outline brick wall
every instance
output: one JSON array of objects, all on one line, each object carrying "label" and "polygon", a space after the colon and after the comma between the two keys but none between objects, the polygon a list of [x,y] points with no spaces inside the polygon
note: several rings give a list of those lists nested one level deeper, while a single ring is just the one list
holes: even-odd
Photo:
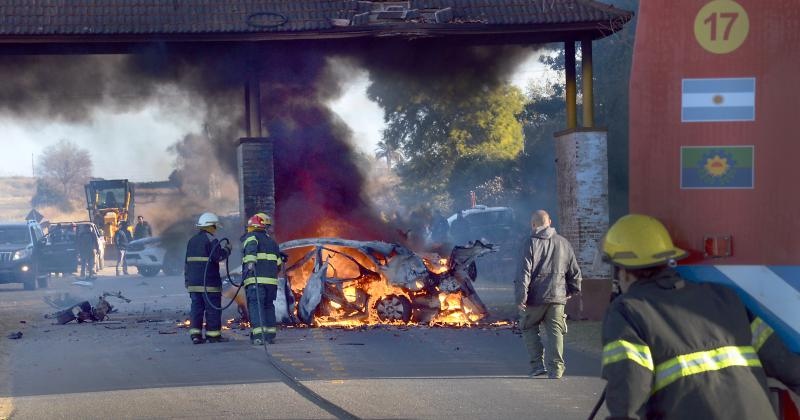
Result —
[{"label": "brick wall", "polygon": [[582,302],[571,302],[567,309],[575,317],[585,317],[597,319],[601,316],[607,304],[610,287],[610,267],[605,264],[595,264],[595,258],[599,242],[609,226],[608,185],[607,133],[603,131],[570,130],[571,131],[556,134],[556,151],[557,189],[559,206],[557,231],[571,242],[576,254],[584,278]]},{"label": "brick wall", "polygon": [[273,160],[273,140],[261,137],[240,138],[237,147],[238,172],[240,191],[239,209],[244,222],[250,216],[258,212],[265,212],[274,218],[275,202],[274,171]]}]

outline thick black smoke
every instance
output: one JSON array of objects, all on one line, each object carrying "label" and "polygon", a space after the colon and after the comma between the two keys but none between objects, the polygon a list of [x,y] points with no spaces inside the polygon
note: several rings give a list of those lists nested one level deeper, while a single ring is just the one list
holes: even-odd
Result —
[{"label": "thick black smoke", "polygon": [[[426,41],[387,42],[374,40],[360,43],[272,43],[257,47],[176,47],[156,45],[129,55],[49,56],[0,56],[0,114],[22,119],[88,122],[99,109],[121,112],[138,110],[155,103],[169,107],[190,107],[206,129],[204,133],[189,133],[173,147],[183,180],[202,175],[205,161],[236,179],[235,141],[243,135],[243,88],[248,72],[258,69],[262,92],[262,120],[275,141],[276,194],[278,229],[281,240],[313,235],[338,235],[361,239],[392,239],[393,228],[382,222],[363,193],[365,180],[350,141],[351,131],[329,108],[327,103],[341,95],[344,77],[332,70],[331,61],[334,57],[369,71],[373,83],[402,80],[409,88],[430,89],[443,96],[457,98],[463,95],[475,95],[476,89],[503,83],[529,49],[510,47],[473,47]],[[179,98],[162,93],[170,89],[177,89],[186,95]]]}]

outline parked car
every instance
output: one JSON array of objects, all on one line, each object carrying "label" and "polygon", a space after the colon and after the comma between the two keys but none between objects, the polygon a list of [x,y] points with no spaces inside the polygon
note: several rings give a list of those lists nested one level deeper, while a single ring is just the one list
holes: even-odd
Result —
[{"label": "parked car", "polygon": [[42,269],[42,251],[45,245],[43,239],[44,235],[39,225],[34,221],[15,223],[0,223],[0,283],[22,283],[25,290],[34,290],[37,286],[43,288],[48,287],[47,271]]},{"label": "parked car", "polygon": [[106,242],[102,232],[94,223],[87,221],[79,221],[75,222],[52,222],[48,225],[45,239],[46,245],[43,249],[46,258],[45,265],[49,273],[71,273],[76,271],[78,263],[77,235],[84,226],[88,226],[96,241],[98,250],[95,254],[95,267],[99,270],[104,268]]},{"label": "parked car", "polygon": [[457,246],[479,239],[487,241],[498,246],[498,252],[480,260],[478,264],[482,277],[489,280],[505,282],[512,281],[518,262],[519,247],[527,232],[524,225],[517,224],[513,210],[508,207],[488,207],[484,205],[478,205],[472,208],[463,210],[448,217],[449,236]]},{"label": "parked car", "polygon": [[163,245],[161,237],[148,237],[132,241],[129,243],[126,255],[127,265],[136,267],[139,274],[146,277],[151,277],[156,275],[163,270],[166,275],[180,275],[183,271],[183,263],[178,250],[172,250],[168,252],[167,247]]},{"label": "parked car", "polygon": [[[140,274],[146,277],[156,276],[161,270],[167,275],[182,275],[184,268],[184,260],[187,243],[190,237],[197,232],[194,221],[198,219],[195,215],[167,228],[161,235],[135,240],[129,243],[126,255],[126,260],[129,266],[135,266]],[[241,256],[239,238],[245,229],[239,227],[240,221],[238,216],[221,217],[222,226],[216,233],[217,238],[230,238],[233,249],[230,259],[230,268],[236,267],[241,262]]]}]

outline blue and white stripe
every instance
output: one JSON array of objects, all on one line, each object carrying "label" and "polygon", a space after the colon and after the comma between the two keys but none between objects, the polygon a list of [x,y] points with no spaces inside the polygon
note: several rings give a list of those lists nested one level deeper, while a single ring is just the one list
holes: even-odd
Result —
[{"label": "blue and white stripe", "polygon": [[749,309],[772,327],[792,351],[800,353],[800,266],[753,266],[737,265],[693,266],[681,266],[677,269],[683,277],[690,281],[716,283],[725,285],[735,289]]},{"label": "blue and white stripe", "polygon": [[736,121],[755,121],[755,78],[716,78],[714,79],[682,79],[682,97],[681,114],[682,122],[713,122]]}]

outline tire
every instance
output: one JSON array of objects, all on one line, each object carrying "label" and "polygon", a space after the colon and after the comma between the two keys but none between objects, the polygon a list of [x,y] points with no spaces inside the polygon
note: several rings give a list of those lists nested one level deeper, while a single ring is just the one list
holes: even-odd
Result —
[{"label": "tire", "polygon": [[137,269],[139,274],[145,277],[152,277],[156,276],[161,269],[160,267],[140,266],[138,266]]},{"label": "tire", "polygon": [[411,304],[407,297],[395,295],[387,295],[378,301],[375,306],[379,319],[383,321],[401,321],[405,323],[409,322],[411,315]]}]

